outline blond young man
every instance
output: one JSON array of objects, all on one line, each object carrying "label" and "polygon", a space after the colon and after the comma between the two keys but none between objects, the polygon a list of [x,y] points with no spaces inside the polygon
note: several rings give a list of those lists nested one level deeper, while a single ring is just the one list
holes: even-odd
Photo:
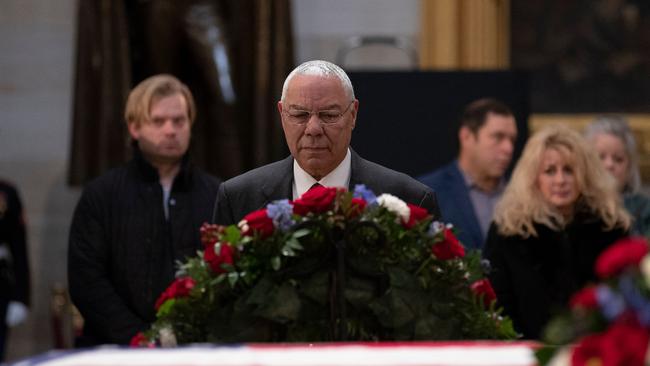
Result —
[{"label": "blond young man", "polygon": [[187,156],[192,126],[196,112],[193,98],[187,86],[171,75],[155,75],[141,82],[131,91],[126,105],[125,118],[133,148],[133,158],[126,165],[112,170],[88,184],[76,208],[70,232],[68,258],[68,274],[70,294],[85,320],[83,336],[78,339],[79,346],[109,343],[126,345],[138,331],[146,329],[155,317],[154,306],[155,300],[174,278],[174,262],[196,253],[201,247],[198,229],[203,222],[209,221],[219,183],[217,179],[191,165]]}]

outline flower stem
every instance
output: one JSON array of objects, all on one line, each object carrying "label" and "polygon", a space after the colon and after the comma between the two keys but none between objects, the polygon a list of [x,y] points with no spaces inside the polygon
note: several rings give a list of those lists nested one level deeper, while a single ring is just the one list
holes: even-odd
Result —
[{"label": "flower stem", "polygon": [[430,255],[421,265],[415,273],[415,275],[421,274],[420,273],[425,267],[429,265],[429,264],[432,260],[432,258]]}]

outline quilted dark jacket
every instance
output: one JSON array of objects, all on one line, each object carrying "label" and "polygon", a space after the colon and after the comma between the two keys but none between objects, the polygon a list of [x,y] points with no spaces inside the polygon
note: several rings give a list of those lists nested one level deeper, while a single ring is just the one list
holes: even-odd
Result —
[{"label": "quilted dark jacket", "polygon": [[146,328],[155,318],[154,304],[158,296],[173,281],[175,269],[174,262],[193,255],[201,248],[199,230],[201,224],[210,220],[219,183],[217,179],[190,165],[185,158],[181,169],[173,184],[169,202],[169,220],[165,219],[163,207],[163,194],[157,171],[143,159],[136,147],[134,159],[124,166],[110,171],[87,185],[76,208],[70,231],[68,257],[68,278],[71,298],[84,317],[84,333],[77,345],[84,346],[106,343],[127,344],[133,335]]}]

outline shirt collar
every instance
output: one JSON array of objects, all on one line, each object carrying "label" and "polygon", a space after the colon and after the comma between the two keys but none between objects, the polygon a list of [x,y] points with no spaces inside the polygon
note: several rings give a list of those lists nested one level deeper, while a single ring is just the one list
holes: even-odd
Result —
[{"label": "shirt collar", "polygon": [[476,185],[475,185],[473,180],[472,179],[466,172],[461,169],[459,169],[463,178],[464,182],[467,187],[471,189],[476,188]]},{"label": "shirt collar", "polygon": [[504,190],[506,185],[506,181],[504,177],[500,179],[499,183],[494,192],[489,193],[485,192],[478,187],[472,179],[469,174],[464,171],[456,161],[456,163],[463,178],[465,184],[468,189],[477,191],[487,195],[493,195],[501,194]]},{"label": "shirt collar", "polygon": [[297,161],[294,158],[293,167],[293,174],[294,178],[292,187],[293,199],[298,198],[313,186],[313,184],[318,183],[326,187],[343,187],[347,189],[348,188],[351,174],[351,153],[348,147],[346,155],[338,166],[328,174],[318,181],[311,176],[311,175],[301,168]]}]

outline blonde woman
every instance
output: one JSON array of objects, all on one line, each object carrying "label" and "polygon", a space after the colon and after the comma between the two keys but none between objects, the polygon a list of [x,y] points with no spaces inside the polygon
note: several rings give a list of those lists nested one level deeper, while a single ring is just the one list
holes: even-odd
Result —
[{"label": "blonde woman", "polygon": [[626,235],[631,221],[623,207],[614,180],[603,167],[596,153],[576,131],[562,126],[550,126],[540,131],[530,138],[516,166],[502,199],[495,209],[494,221],[489,231],[484,255],[492,264],[491,280],[505,313],[512,317],[515,327],[525,338],[538,339],[543,327],[554,311],[565,307],[571,294],[594,279],[593,264],[601,251],[618,239]]}]

